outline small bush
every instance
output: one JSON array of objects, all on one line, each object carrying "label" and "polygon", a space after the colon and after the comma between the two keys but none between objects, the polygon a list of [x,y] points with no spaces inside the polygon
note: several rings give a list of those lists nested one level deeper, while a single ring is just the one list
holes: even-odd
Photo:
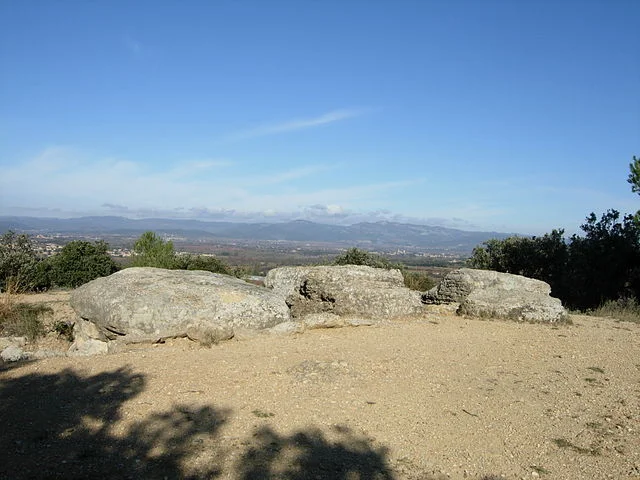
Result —
[{"label": "small bush", "polygon": [[53,331],[57,333],[61,337],[65,339],[70,342],[74,342],[73,324],[63,321],[56,321],[53,325]]},{"label": "small bush", "polygon": [[241,279],[245,279],[253,274],[253,269],[248,266],[244,266],[239,265],[230,267],[229,268],[228,274]]},{"label": "small bush", "polygon": [[631,322],[640,323],[640,303],[636,298],[632,297],[615,300],[611,300],[604,303],[596,309],[590,312],[591,315],[601,317],[612,317],[618,320]]},{"label": "small bush", "polygon": [[0,335],[5,336],[24,336],[31,340],[44,336],[46,332],[42,320],[43,315],[52,313],[52,309],[46,305],[18,304],[6,298],[0,305]]},{"label": "small bush", "polygon": [[417,272],[403,271],[404,282],[405,286],[413,290],[424,292],[432,288],[437,285],[437,282],[431,278],[428,274],[421,272]]},{"label": "small bush", "polygon": [[383,257],[354,247],[347,250],[344,254],[340,255],[334,259],[334,265],[362,265],[376,268],[391,269],[401,268],[401,265],[391,263],[390,261]]},{"label": "small bush", "polygon": [[231,274],[231,269],[221,260],[214,256],[187,254],[178,254],[175,259],[175,268],[185,270],[199,270],[208,271],[214,273]]}]

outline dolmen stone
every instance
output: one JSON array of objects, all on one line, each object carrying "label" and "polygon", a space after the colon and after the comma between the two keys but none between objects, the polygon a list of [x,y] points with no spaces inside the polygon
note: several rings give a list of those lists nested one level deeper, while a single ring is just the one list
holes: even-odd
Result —
[{"label": "dolmen stone", "polygon": [[70,301],[73,308],[80,317],[95,324],[107,339],[131,342],[160,341],[167,338],[186,337],[205,343],[212,343],[231,338],[239,332],[264,330],[290,320],[289,308],[282,297],[274,292],[230,276],[201,271],[170,270],[148,267],[136,267],[122,270],[107,277],[99,278],[81,286],[72,292]]},{"label": "dolmen stone", "polygon": [[559,299],[550,296],[551,289],[548,283],[518,275],[485,270],[463,268],[451,272],[435,287],[422,295],[422,301],[427,304],[460,303],[457,314],[477,317],[504,318],[518,321],[551,323],[563,321],[567,314]]},{"label": "dolmen stone", "polygon": [[[317,314],[328,313],[339,316],[353,316],[379,320],[418,314],[424,311],[419,292],[413,291],[405,287],[403,277],[400,271],[395,269],[389,270],[362,266],[347,265],[343,266],[281,267],[270,270],[265,279],[265,286],[285,298],[291,310],[292,317],[298,319],[308,317],[315,322],[319,317],[309,317]],[[331,323],[340,324],[332,317],[327,326]],[[327,322],[326,318],[315,327]]]}]

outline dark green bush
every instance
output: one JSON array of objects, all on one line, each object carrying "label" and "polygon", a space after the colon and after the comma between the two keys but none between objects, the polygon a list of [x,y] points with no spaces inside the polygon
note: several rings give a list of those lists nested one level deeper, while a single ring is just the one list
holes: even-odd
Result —
[{"label": "dark green bush", "polygon": [[61,337],[65,339],[70,342],[74,342],[73,324],[69,322],[63,321],[56,321],[53,325],[53,331],[57,333]]},{"label": "dark green bush", "polygon": [[388,260],[382,256],[365,251],[354,247],[349,249],[343,254],[337,257],[333,260],[334,265],[362,265],[377,268],[390,269],[401,268],[401,265],[393,264]]},{"label": "dark green bush", "polygon": [[474,268],[480,268],[521,275],[542,280],[550,284],[553,295],[559,298],[570,308],[584,310],[597,308],[605,302],[630,297],[640,298],[640,225],[631,214],[620,218],[619,212],[610,209],[598,220],[593,212],[581,227],[585,236],[573,235],[568,243],[562,238],[563,230],[555,230],[550,234],[534,238],[512,237],[502,240],[489,240],[474,250],[468,265]]},{"label": "dark green bush", "polygon": [[8,291],[12,293],[18,293],[37,290],[43,290],[49,287],[49,282],[47,274],[47,268],[42,259],[37,255],[35,245],[32,239],[27,234],[17,234],[11,230],[0,236],[0,291]]},{"label": "dark green bush", "polygon": [[108,254],[108,244],[103,241],[92,242],[77,240],[69,243],[57,254],[47,259],[49,269],[48,274],[51,284],[62,287],[75,288],[96,278],[110,275],[118,270],[118,266]]},{"label": "dark green bush", "polygon": [[492,239],[484,242],[483,246],[476,247],[468,263],[470,267],[520,275],[545,281],[552,286],[552,294],[558,296],[564,293],[564,283],[569,251],[563,236],[564,230],[555,230],[541,237],[524,237],[514,236],[502,240]]},{"label": "dark green bush", "polygon": [[224,274],[231,274],[230,268],[221,260],[216,257],[207,255],[181,254],[175,257],[175,264],[173,268],[187,270],[200,270]]}]

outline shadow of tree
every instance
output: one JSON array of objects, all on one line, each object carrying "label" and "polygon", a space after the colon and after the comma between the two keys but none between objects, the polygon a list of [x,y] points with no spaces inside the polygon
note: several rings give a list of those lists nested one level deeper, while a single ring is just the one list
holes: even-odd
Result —
[{"label": "shadow of tree", "polygon": [[[229,419],[230,411],[207,406],[201,407],[178,405],[165,412],[155,412],[123,429],[123,405],[141,393],[145,387],[145,378],[127,368],[120,369],[91,376],[83,376],[69,369],[57,374],[30,374],[1,380],[0,387],[0,479],[189,479],[238,478],[243,480],[280,478],[289,480],[316,479],[394,479],[387,465],[385,448],[373,449],[367,439],[358,437],[345,428],[337,430],[338,441],[332,442],[318,429],[297,432],[289,436],[281,436],[269,427],[258,429],[248,440],[230,445],[220,440],[220,429]],[[240,448],[238,462],[229,462],[228,471],[224,471],[229,448]]]},{"label": "shadow of tree", "polygon": [[[214,435],[226,418],[226,412],[207,407],[196,409],[179,406],[168,412],[150,415],[134,425],[123,435],[117,435],[112,428],[122,417],[121,407],[124,403],[138,395],[146,385],[143,376],[134,374],[127,368],[83,378],[69,369],[54,375],[31,374],[3,381],[0,387],[0,423],[2,430],[0,441],[0,478],[12,479],[33,478],[67,479],[84,478],[186,478],[182,463],[191,452],[191,443],[198,434]],[[215,465],[208,471],[201,472],[202,478],[213,478],[218,472]]]},{"label": "shadow of tree", "polygon": [[254,434],[256,445],[249,447],[240,459],[237,465],[238,478],[245,480],[267,480],[271,479],[294,480],[320,479],[347,480],[367,479],[374,480],[392,480],[394,476],[387,465],[387,449],[383,447],[379,449],[373,449],[367,439],[355,436],[345,427],[337,428],[340,440],[334,443],[329,441],[319,429],[312,429],[295,433],[289,436],[280,436],[269,427],[263,427]]}]

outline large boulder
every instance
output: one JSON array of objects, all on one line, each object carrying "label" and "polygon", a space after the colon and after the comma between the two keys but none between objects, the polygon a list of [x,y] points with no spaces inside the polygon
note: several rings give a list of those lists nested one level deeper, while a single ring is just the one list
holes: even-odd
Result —
[{"label": "large boulder", "polygon": [[420,294],[405,287],[401,272],[397,270],[388,270],[362,266],[347,265],[343,266],[283,267],[271,270],[265,280],[265,286],[284,297],[295,319],[325,312],[341,316],[356,316],[377,319],[389,318],[420,313],[424,308],[420,299]]},{"label": "large boulder", "polygon": [[550,286],[545,282],[517,275],[484,270],[469,269],[463,268],[449,273],[438,286],[423,294],[422,299],[425,304],[459,303],[458,313],[478,317],[506,318],[520,321],[541,322],[555,322],[562,321],[566,316],[566,312],[559,299],[550,296]]},{"label": "large boulder", "polygon": [[[201,271],[168,270],[147,267],[125,269],[110,276],[96,279],[74,290],[71,295],[71,305],[79,316],[97,325],[107,338],[123,340],[127,342],[156,341],[166,338],[186,336],[204,343],[211,343],[230,338],[240,332],[266,329],[290,320],[289,310],[283,298],[273,292],[230,276]],[[87,336],[95,338],[96,334]]]}]

